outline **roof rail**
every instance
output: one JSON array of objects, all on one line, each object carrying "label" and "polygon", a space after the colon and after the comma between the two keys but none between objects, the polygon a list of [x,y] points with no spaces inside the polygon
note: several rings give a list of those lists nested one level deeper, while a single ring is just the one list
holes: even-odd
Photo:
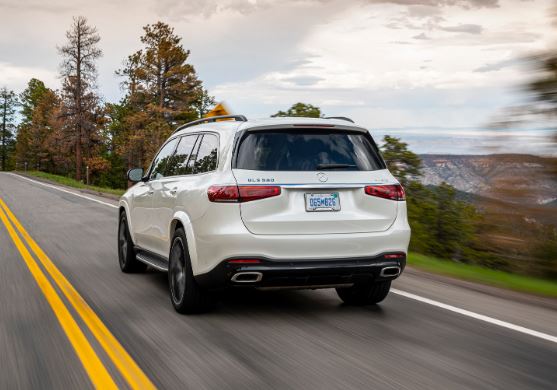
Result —
[{"label": "roof rail", "polygon": [[334,116],[330,117],[326,117],[323,119],[334,119],[347,121],[352,123],[356,123],[351,119],[346,117],[338,116]]},{"label": "roof rail", "polygon": [[211,117],[203,118],[190,122],[187,123],[177,128],[173,133],[189,127],[204,123],[216,122],[217,120],[230,119],[234,119],[234,121],[239,121],[243,122],[247,121],[247,118],[243,115],[223,115],[219,116],[215,116]]}]

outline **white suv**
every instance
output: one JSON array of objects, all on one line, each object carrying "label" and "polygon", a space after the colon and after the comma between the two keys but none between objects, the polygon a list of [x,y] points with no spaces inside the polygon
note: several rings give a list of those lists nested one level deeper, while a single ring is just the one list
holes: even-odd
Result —
[{"label": "white suv", "polygon": [[217,291],[230,287],[282,288],[335,288],[344,303],[361,305],[378,303],[387,296],[392,280],[400,275],[405,266],[410,233],[403,189],[387,169],[369,132],[346,118],[278,118],[248,121],[243,115],[202,119],[189,123],[177,129],[160,149],[145,175],[141,168],[128,171],[129,181],[138,182],[121,197],[118,239],[120,266],[123,272],[138,272],[149,266],[168,273],[171,300],[178,313],[201,312],[214,304]]}]

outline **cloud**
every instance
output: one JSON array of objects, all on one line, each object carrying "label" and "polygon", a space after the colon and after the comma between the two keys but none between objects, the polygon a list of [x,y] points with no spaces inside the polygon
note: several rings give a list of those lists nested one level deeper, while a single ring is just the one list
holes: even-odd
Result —
[{"label": "cloud", "polygon": [[11,10],[25,10],[32,9],[35,11],[50,13],[54,14],[63,12],[74,11],[77,1],[70,4],[72,5],[68,5],[68,2],[55,0],[46,2],[41,1],[27,0],[2,0],[0,3],[0,9],[7,13]]},{"label": "cloud", "polygon": [[430,40],[431,38],[426,35],[426,34],[422,32],[423,33],[421,33],[417,35],[412,37],[413,39],[422,40]]},{"label": "cloud", "polygon": [[499,7],[499,0],[368,0],[369,3],[387,3],[403,5],[408,6],[416,6],[414,5],[425,6],[439,7],[448,6],[459,6],[463,8],[469,9],[476,8],[495,8]]},{"label": "cloud", "polygon": [[58,71],[60,60],[55,48],[64,42],[64,34],[74,15],[85,15],[99,30],[102,39],[100,45],[105,55],[99,61],[99,92],[107,101],[116,102],[123,96],[113,71],[121,66],[123,58],[141,47],[142,26],[160,20],[171,25],[191,54],[189,60],[211,95],[228,103],[235,111],[254,116],[265,116],[301,101],[324,107],[326,113],[351,116],[363,123],[382,126],[429,125],[474,125],[483,121],[496,107],[515,97],[507,91],[529,75],[502,61],[549,46],[555,35],[546,12],[552,0],[535,0],[529,3],[513,0],[498,1],[430,0],[172,0],[122,0],[118,1],[52,0],[40,3],[36,0],[0,0],[0,12],[5,18],[0,27],[0,82],[19,92],[31,77],[38,77],[54,88],[59,87]]},{"label": "cloud", "polygon": [[474,34],[481,34],[484,28],[480,25],[474,24],[458,24],[460,25],[450,26],[439,26],[438,28],[441,30],[449,32],[460,32]]},{"label": "cloud", "polygon": [[439,7],[426,5],[414,5],[408,6],[407,13],[408,17],[421,18],[425,18],[440,15],[441,11]]},{"label": "cloud", "polygon": [[418,17],[419,20],[417,21],[407,13],[400,15],[391,19],[389,23],[385,26],[392,29],[399,29],[422,30],[432,30],[437,29],[440,24],[446,20],[442,16],[434,15],[425,17]]},{"label": "cloud", "polygon": [[207,18],[217,14],[226,13],[234,13],[244,15],[277,7],[282,7],[286,6],[293,7],[307,7],[309,4],[315,6],[321,4],[333,2],[333,0],[235,0],[156,0],[155,10],[158,14],[169,17],[176,20],[189,19],[194,16],[201,15]]},{"label": "cloud", "polygon": [[294,84],[298,86],[312,86],[316,84],[320,81],[324,80],[324,78],[316,76],[310,76],[312,75],[305,76],[299,75],[301,76],[293,76],[285,78],[283,80]]},{"label": "cloud", "polygon": [[492,72],[501,70],[501,69],[516,65],[522,62],[520,59],[512,58],[514,59],[510,59],[492,63],[488,63],[477,68],[473,70],[473,72],[480,73]]},{"label": "cloud", "polygon": [[[303,7],[310,5],[317,6],[329,3],[334,3],[336,0],[158,0],[155,5],[155,9],[158,14],[169,17],[176,20],[184,19],[188,19],[194,16],[201,15],[207,17],[222,13],[227,13],[247,14],[280,6]],[[359,4],[393,4],[407,6],[413,15],[427,14],[431,15],[436,13],[435,9],[441,7],[457,6],[466,9],[489,8],[495,8],[500,6],[498,0],[346,0],[345,3]]]},{"label": "cloud", "polygon": [[[483,30],[482,26],[478,24],[468,24],[446,25],[442,25],[447,21],[445,17],[433,13],[429,15],[422,14],[416,17],[412,17],[410,13],[406,13],[401,16],[391,19],[391,22],[386,25],[388,28],[395,29],[427,30],[429,31],[438,30],[448,32],[456,32],[474,34],[481,34]],[[428,39],[426,38],[421,38],[413,37],[417,39]],[[418,18],[418,21],[413,20]]]},{"label": "cloud", "polygon": [[17,66],[17,65],[8,63],[0,62],[0,73],[2,76],[2,87],[6,86],[7,88],[16,90],[18,92],[24,87],[31,77],[34,77],[42,80],[48,84],[52,84],[56,82],[57,78],[57,73],[50,70],[38,67]]}]

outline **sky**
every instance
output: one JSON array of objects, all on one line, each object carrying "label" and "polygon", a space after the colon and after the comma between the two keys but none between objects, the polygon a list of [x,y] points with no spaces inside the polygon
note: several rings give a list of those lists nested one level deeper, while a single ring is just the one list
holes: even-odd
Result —
[{"label": "sky", "polygon": [[63,44],[73,16],[83,15],[98,29],[103,56],[98,63],[98,92],[106,102],[118,102],[121,98],[120,80],[114,73],[128,55],[141,48],[142,26],[161,20],[170,24],[181,38],[184,47],[191,50],[190,60],[211,95],[224,102],[235,112],[252,117],[268,116],[299,101],[318,105],[326,115],[347,116],[370,128],[481,128],[486,126],[500,110],[522,98],[517,87],[529,77],[520,58],[555,45],[557,29],[548,17],[553,0],[188,0],[82,1],[0,0],[0,85],[20,92],[31,77],[40,78],[51,88],[59,88],[59,57],[56,47]]}]

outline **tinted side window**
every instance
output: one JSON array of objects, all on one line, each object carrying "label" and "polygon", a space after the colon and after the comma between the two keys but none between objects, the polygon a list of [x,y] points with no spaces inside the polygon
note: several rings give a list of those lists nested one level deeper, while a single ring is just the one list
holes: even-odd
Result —
[{"label": "tinted side window", "polygon": [[210,134],[204,134],[200,147],[198,151],[196,160],[194,164],[194,173],[200,173],[212,171],[216,169],[217,165],[217,161],[218,139],[216,135]]},{"label": "tinted side window", "polygon": [[385,168],[375,148],[370,136],[363,133],[306,129],[300,129],[295,131],[255,131],[246,135],[239,146],[236,158],[236,168],[241,169],[273,171],[312,171],[325,170],[370,171]]},{"label": "tinted side window", "polygon": [[193,173],[193,161],[195,156],[192,156],[192,150],[198,138],[197,134],[193,135],[188,135],[181,138],[174,154],[169,160],[166,176],[184,175]]},{"label": "tinted side window", "polygon": [[153,161],[152,166],[152,170],[150,176],[150,180],[155,180],[167,176],[166,172],[172,155],[175,149],[178,139],[176,138],[167,143],[163,147]]}]

